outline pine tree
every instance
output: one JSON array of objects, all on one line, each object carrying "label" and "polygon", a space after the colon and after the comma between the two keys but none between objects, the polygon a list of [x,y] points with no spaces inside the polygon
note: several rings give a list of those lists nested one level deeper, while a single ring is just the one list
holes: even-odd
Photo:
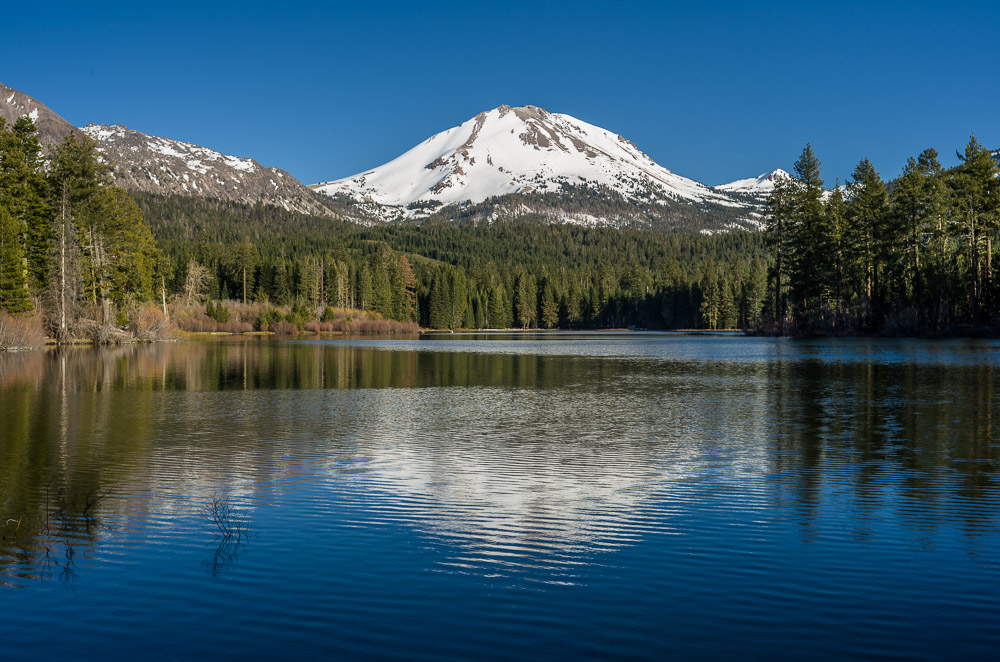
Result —
[{"label": "pine tree", "polygon": [[486,322],[486,326],[490,328],[506,328],[510,326],[509,311],[504,288],[501,282],[498,282],[490,289],[487,307],[488,312]]},{"label": "pine tree", "polygon": [[853,179],[848,183],[847,226],[851,244],[858,257],[859,272],[855,275],[855,281],[860,284],[859,290],[868,302],[868,321],[872,323],[875,313],[880,309],[879,290],[880,274],[882,270],[883,235],[889,210],[888,199],[884,182],[866,157],[858,164],[853,173]]},{"label": "pine tree", "polygon": [[21,229],[23,249],[25,253],[31,286],[38,292],[45,285],[50,213],[47,203],[47,186],[43,171],[43,160],[35,126],[27,115],[19,117],[9,129],[0,117],[0,203],[6,206],[8,212]]},{"label": "pine tree", "polygon": [[958,210],[962,218],[961,232],[964,236],[969,266],[968,282],[970,297],[970,313],[974,322],[978,322],[982,312],[982,288],[992,285],[992,236],[996,229],[1000,212],[1000,183],[997,179],[997,165],[989,151],[972,135],[963,152],[958,154],[962,162],[954,172],[952,183]]},{"label": "pine tree", "polygon": [[559,321],[559,308],[556,303],[555,296],[552,285],[547,282],[542,286],[540,305],[540,320],[539,327],[547,329],[552,329],[558,327]]},{"label": "pine tree", "polygon": [[[848,294],[846,290],[846,275],[850,258],[848,245],[847,212],[842,190],[838,182],[824,204],[824,213],[829,234],[828,254],[827,258],[829,265],[833,299],[839,315],[843,303]],[[840,319],[835,319],[834,326],[838,323]]]},{"label": "pine tree", "polygon": [[917,166],[922,175],[924,187],[922,199],[925,231],[929,233],[932,246],[931,253],[931,267],[928,281],[934,293],[933,314],[932,323],[934,328],[940,327],[945,285],[950,265],[946,255],[948,238],[948,230],[945,219],[950,196],[945,179],[945,173],[938,158],[938,153],[932,148],[928,148],[917,157]]},{"label": "pine tree", "polygon": [[0,205],[0,309],[12,313],[20,313],[29,311],[33,308],[28,287],[27,261],[25,256],[24,243],[25,230],[22,223],[18,222],[7,210],[5,206]]},{"label": "pine tree", "polygon": [[449,291],[451,296],[451,313],[448,326],[453,329],[460,328],[465,326],[466,314],[468,303],[468,285],[464,272],[456,270],[448,270]]},{"label": "pine tree", "polygon": [[807,144],[794,166],[795,177],[791,186],[793,210],[788,228],[787,244],[790,281],[797,303],[807,315],[821,309],[822,298],[830,283],[829,246],[831,242],[831,234],[823,207],[824,188],[820,173],[821,163],[812,151],[811,145]]},{"label": "pine tree", "polygon": [[784,282],[786,275],[784,271],[789,231],[789,227],[793,220],[796,208],[796,194],[798,187],[793,179],[783,178],[776,181],[767,201],[767,213],[765,227],[767,242],[774,254],[774,266],[772,274],[773,316],[776,320],[784,319],[785,314]]},{"label": "pine tree", "polygon": [[442,266],[437,269],[432,280],[429,296],[429,326],[433,328],[449,328],[452,320],[452,294],[450,288],[450,282],[446,268]]},{"label": "pine tree", "polygon": [[401,296],[396,311],[396,319],[403,321],[408,321],[416,318],[416,307],[417,303],[416,286],[417,280],[409,260],[405,255],[400,255],[398,261],[398,267],[397,271],[401,288],[400,292]]},{"label": "pine tree", "polygon": [[514,319],[516,324],[525,329],[530,327],[535,318],[536,300],[534,280],[527,272],[523,271],[517,275],[514,287]]}]

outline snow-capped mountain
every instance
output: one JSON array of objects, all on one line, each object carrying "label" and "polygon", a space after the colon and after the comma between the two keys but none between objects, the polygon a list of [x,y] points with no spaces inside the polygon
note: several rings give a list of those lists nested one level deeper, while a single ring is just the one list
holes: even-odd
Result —
[{"label": "snow-capped mountain", "polygon": [[129,190],[166,194],[197,195],[250,203],[261,202],[308,214],[327,215],[330,211],[319,198],[288,173],[278,168],[265,167],[252,158],[229,156],[208,148],[172,139],[148,135],[119,125],[112,126],[91,124],[81,128],[82,132],[96,140],[104,157],[116,164],[115,175],[117,184]]},{"label": "snow-capped mountain", "polygon": [[[564,114],[555,114],[534,106],[515,107],[501,106],[482,113],[456,127],[437,134],[388,163],[352,177],[313,185],[313,189],[330,196],[346,196],[367,204],[384,207],[387,218],[419,216],[442,205],[478,203],[501,196],[566,192],[569,188],[593,190],[645,208],[642,213],[648,216],[650,207],[662,208],[666,213],[679,205],[696,205],[728,208],[734,211],[749,209],[748,205],[730,195],[674,173],[661,166],[620,135]],[[595,217],[591,221],[615,223],[615,219]]]},{"label": "snow-capped mountain", "polygon": [[790,174],[780,168],[769,171],[753,178],[737,180],[729,183],[714,187],[719,190],[732,193],[766,198],[774,188],[775,183],[780,180],[790,178]]}]

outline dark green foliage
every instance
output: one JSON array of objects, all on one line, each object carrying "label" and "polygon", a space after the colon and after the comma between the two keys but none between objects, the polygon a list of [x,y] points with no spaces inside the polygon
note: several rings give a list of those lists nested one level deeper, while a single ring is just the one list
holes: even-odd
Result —
[{"label": "dark green foliage", "polygon": [[206,315],[209,317],[222,324],[228,322],[230,318],[230,312],[228,308],[221,303],[221,301],[212,302],[210,301],[206,306]]},{"label": "dark green foliage", "polygon": [[251,235],[259,256],[258,267],[247,279],[254,283],[254,298],[280,304],[302,301],[317,311],[327,306],[366,309],[400,321],[416,319],[424,326],[439,328],[490,327],[592,328],[630,326],[649,328],[704,326],[700,311],[701,277],[706,264],[716,264],[720,272],[739,272],[730,284],[734,310],[745,311],[726,318],[737,323],[760,317],[762,302],[749,282],[751,260],[765,264],[761,236],[742,232],[716,236],[662,232],[648,229],[613,229],[550,224],[527,219],[491,223],[475,221],[407,223],[366,227],[331,219],[320,219],[274,208],[193,198],[136,195],[171,263],[180,264],[192,259],[211,268],[218,288],[239,293],[243,274],[224,268],[232,247]]},{"label": "dark green foliage", "polygon": [[28,312],[33,308],[28,287],[27,261],[25,257],[24,244],[25,229],[21,223],[17,222],[4,206],[0,204],[0,309],[12,313]]},{"label": "dark green foliage", "polygon": [[997,164],[991,153],[972,137],[959,157],[962,162],[950,170],[943,169],[933,148],[908,161],[900,177],[886,185],[867,158],[859,163],[846,187],[846,196],[835,190],[818,206],[808,181],[818,179],[818,162],[807,146],[796,168],[797,178],[776,188],[769,204],[768,239],[775,265],[771,278],[773,318],[794,332],[853,332],[934,333],[953,325],[971,324],[973,328],[1000,323],[1000,295],[992,267],[995,237],[1000,229],[1000,187]]}]

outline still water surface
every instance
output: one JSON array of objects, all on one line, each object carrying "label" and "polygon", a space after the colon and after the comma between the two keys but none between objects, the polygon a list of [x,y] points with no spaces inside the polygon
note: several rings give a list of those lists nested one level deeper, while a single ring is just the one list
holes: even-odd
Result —
[{"label": "still water surface", "polygon": [[[246,339],[0,355],[0,658],[332,657],[440,659],[845,657],[990,658],[1000,650],[1000,410],[997,398],[1000,344],[992,341],[811,341],[632,334],[446,335],[407,340],[286,341]],[[223,541],[201,511],[216,494],[249,521],[250,539]]]}]

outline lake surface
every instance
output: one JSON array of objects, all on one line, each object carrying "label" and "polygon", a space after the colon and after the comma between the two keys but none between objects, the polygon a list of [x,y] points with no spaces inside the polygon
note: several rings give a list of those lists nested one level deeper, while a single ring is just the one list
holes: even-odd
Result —
[{"label": "lake surface", "polygon": [[[1000,343],[992,341],[789,340],[717,336],[556,334],[431,335],[409,340],[284,341],[254,338],[0,355],[0,660],[187,657],[470,659],[632,658],[991,658],[1000,651]],[[250,537],[221,538],[205,509],[215,496],[247,524]]]}]

